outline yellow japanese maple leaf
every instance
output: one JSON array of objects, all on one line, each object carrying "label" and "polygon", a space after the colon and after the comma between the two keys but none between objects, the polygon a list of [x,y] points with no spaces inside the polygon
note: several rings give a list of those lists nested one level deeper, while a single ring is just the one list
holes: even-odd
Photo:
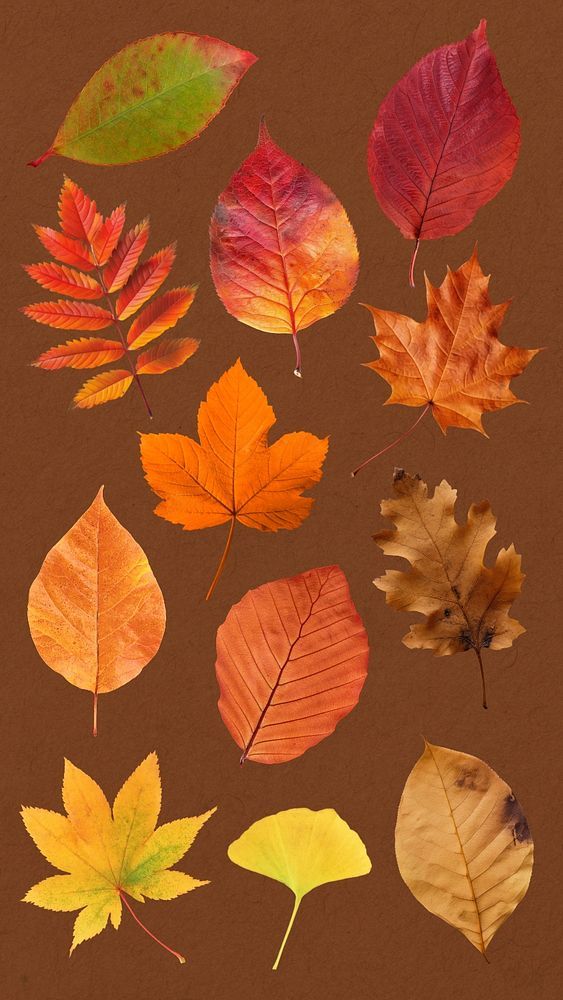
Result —
[{"label": "yellow japanese maple leaf", "polygon": [[144,931],[183,964],[185,958],[162,942],[146,928],[132,909],[128,897],[142,903],[146,899],[171,899],[207,883],[170,867],[182,858],[192,844],[196,835],[215,809],[195,817],[180,819],[156,827],[161,805],[161,786],[157,756],[152,752],[126,780],[116,797],[112,809],[102,790],[94,780],[67,760],[65,766],[62,795],[67,815],[40,808],[22,808],[22,817],[27,830],[38,848],[51,864],[66,874],[52,876],[38,883],[27,892],[23,901],[56,911],[80,911],[75,921],[71,953],[80,943],[97,935],[105,928],[109,918],[115,930],[120,926],[123,904]]}]

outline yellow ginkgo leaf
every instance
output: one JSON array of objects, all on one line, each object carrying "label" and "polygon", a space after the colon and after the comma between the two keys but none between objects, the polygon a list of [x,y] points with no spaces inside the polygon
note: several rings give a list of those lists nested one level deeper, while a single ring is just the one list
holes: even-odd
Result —
[{"label": "yellow ginkgo leaf", "polygon": [[481,759],[465,753],[426,743],[424,751],[408,777],[399,806],[395,835],[396,858],[402,878],[415,897],[426,909],[457,929],[484,955],[494,935],[525,895],[531,878],[533,862],[533,842],[524,813],[507,783]]},{"label": "yellow ginkgo leaf", "polygon": [[71,953],[80,943],[97,935],[105,928],[109,919],[116,930],[120,925],[123,904],[139,926],[154,940],[183,964],[186,960],[148,930],[131,907],[129,897],[141,903],[146,899],[171,899],[207,883],[172,868],[187,852],[199,831],[215,809],[198,816],[173,821],[157,827],[161,801],[161,785],[157,756],[152,752],[125,782],[115,799],[112,810],[102,790],[93,779],[69,762],[64,762],[63,801],[67,816],[41,808],[23,808],[22,817],[27,830],[39,850],[50,863],[65,874],[48,877],[29,889],[23,901],[54,911],[80,911],[75,921]]},{"label": "yellow ginkgo leaf", "polygon": [[302,899],[310,891],[323,884],[368,874],[372,866],[364,845],[358,834],[331,808],[315,811],[305,808],[293,808],[264,818],[251,825],[228,849],[228,857],[237,865],[285,884],[295,895],[294,908],[273,968],[277,968]]}]

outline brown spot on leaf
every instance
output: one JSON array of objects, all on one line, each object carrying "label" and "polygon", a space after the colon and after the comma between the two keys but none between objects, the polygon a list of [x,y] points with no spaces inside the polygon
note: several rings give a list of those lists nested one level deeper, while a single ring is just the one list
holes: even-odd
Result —
[{"label": "brown spot on leaf", "polygon": [[455,781],[455,785],[459,788],[463,788],[482,793],[486,792],[489,787],[490,781],[488,774],[477,766],[471,765],[461,766],[458,770],[458,775]]},{"label": "brown spot on leaf", "polygon": [[511,792],[504,800],[503,805],[502,820],[503,824],[511,828],[514,844],[531,843],[532,839],[528,824],[520,805],[514,795]]},{"label": "brown spot on leaf", "polygon": [[104,93],[109,95],[109,94],[113,93],[115,89],[115,85],[113,80],[109,78],[104,78],[103,85]]}]

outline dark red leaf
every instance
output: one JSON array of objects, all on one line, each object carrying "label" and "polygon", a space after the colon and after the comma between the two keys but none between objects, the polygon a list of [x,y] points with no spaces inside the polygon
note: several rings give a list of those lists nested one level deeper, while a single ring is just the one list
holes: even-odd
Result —
[{"label": "dark red leaf", "polygon": [[495,196],[511,176],[518,156],[520,141],[520,123],[512,102],[502,83],[495,59],[486,39],[486,21],[482,20],[477,29],[461,42],[443,46],[424,57],[394,86],[381,105],[368,145],[368,166],[370,178],[380,206],[405,237],[416,240],[411,276],[419,241],[455,234],[469,225],[479,208]]}]

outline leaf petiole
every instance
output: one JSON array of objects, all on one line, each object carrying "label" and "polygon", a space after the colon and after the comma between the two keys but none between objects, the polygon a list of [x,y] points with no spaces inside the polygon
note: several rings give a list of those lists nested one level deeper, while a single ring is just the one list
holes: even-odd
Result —
[{"label": "leaf petiole", "polygon": [[186,963],[186,958],[168,946],[152,933],[142,922],[133,910],[124,893],[120,888],[119,890],[119,894],[122,901],[135,921],[150,938],[151,938],[165,950],[171,954],[182,964]]},{"label": "leaf petiole", "polygon": [[366,466],[373,461],[393,448],[413,432],[431,407],[432,403],[428,402],[420,415],[412,426],[390,444],[364,461],[351,474],[352,479]]},{"label": "leaf petiole", "polygon": [[278,969],[279,963],[282,955],[291,930],[301,902],[301,897],[296,897],[295,902],[291,916],[285,933],[274,964],[272,968],[274,972]]},{"label": "leaf petiole", "polygon": [[481,655],[480,649],[475,646],[473,647],[475,651],[478,660],[480,669],[482,686],[482,704],[484,709],[488,709],[486,687],[484,668]]},{"label": "leaf petiole", "polygon": [[409,272],[409,283],[410,287],[414,288],[415,286],[414,274],[415,264],[420,244],[420,239],[416,239],[416,241],[411,260]]},{"label": "leaf petiole", "polygon": [[224,551],[214,577],[205,598],[207,602],[211,597],[221,576],[230,550],[236,521],[236,517],[232,516],[231,523]]}]

